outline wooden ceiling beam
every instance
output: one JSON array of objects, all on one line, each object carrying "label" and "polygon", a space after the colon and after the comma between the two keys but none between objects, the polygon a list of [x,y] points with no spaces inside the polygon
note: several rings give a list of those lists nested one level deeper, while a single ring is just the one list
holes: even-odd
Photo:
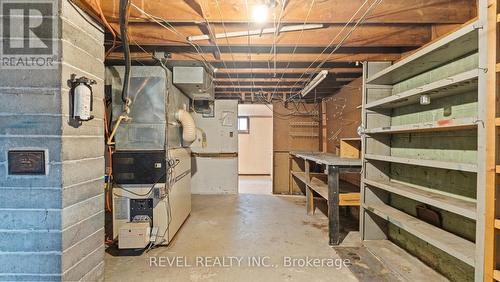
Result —
[{"label": "wooden ceiling beam", "polygon": [[[411,25],[407,24],[397,25],[388,25],[366,24],[362,26],[359,26],[343,44],[343,46],[351,47],[376,46],[411,46],[411,47],[424,45],[430,41],[432,36],[432,26],[428,25]],[[202,34],[197,25],[192,25],[178,26],[177,29],[180,35],[158,25],[154,23],[136,23],[134,24],[129,24],[128,32],[132,42],[136,42],[141,45],[158,45],[167,46],[172,45],[176,46],[183,45],[188,46],[186,36]],[[276,46],[293,46],[326,47],[330,44],[334,46],[341,42],[342,36],[338,36],[336,40],[333,40],[337,34],[341,33],[343,26],[335,24],[323,29],[315,30],[309,30],[302,33],[298,31],[283,33],[276,39]],[[235,45],[243,46],[254,45],[267,45],[272,46],[274,42],[273,34],[264,34],[261,36],[250,36],[250,40],[246,37],[231,38],[225,39],[216,39],[218,46]],[[227,27],[228,31],[243,30],[247,29],[246,25],[235,25]],[[196,43],[201,46],[211,46],[209,40],[203,40]],[[221,32],[223,27],[211,25],[215,32]],[[112,23],[113,28],[118,29],[118,24]]]},{"label": "wooden ceiling beam", "polygon": [[256,79],[248,78],[239,78],[241,79],[235,78],[221,78],[215,79],[216,84],[217,83],[229,83],[238,82],[261,83],[277,83],[281,80],[281,83],[293,83],[307,80],[307,78],[285,78],[281,79],[278,77],[276,78],[254,78]]},{"label": "wooden ceiling beam", "polygon": [[[356,54],[352,53],[346,54],[338,54],[336,53],[329,56],[329,54],[276,54],[276,62],[312,62],[316,60],[320,62],[325,60],[328,62],[345,62],[368,61],[394,61],[400,59],[400,53],[392,53],[386,54],[382,53],[378,54],[364,53]],[[210,62],[225,62],[230,67],[234,58],[235,61],[258,62],[272,64],[274,63],[274,58],[272,54],[253,53],[249,54],[245,53],[235,53],[231,54],[227,53],[221,53],[220,59],[215,58],[211,53],[204,53],[205,59]],[[199,61],[203,60],[202,55],[185,52],[179,53],[170,53],[171,57],[170,60],[179,61]],[[152,53],[135,52],[130,56],[135,60],[152,60]],[[119,52],[114,52],[107,58],[111,60],[123,60],[123,54]]]},{"label": "wooden ceiling beam", "polygon": [[[252,53],[250,54],[238,53],[228,54],[221,54],[221,60],[228,61],[236,61],[259,62],[257,61],[266,62],[274,62],[275,59],[278,62],[310,62],[327,60],[328,62],[343,61],[347,62],[366,61],[394,61],[400,59],[400,53],[380,54],[368,54],[364,53],[354,54],[338,54],[334,53],[329,57],[329,53],[323,54],[302,54],[298,53],[292,54],[276,54],[276,58],[271,54]],[[181,53],[172,53],[172,60],[201,60],[202,58],[199,54]],[[216,61],[214,58],[209,56],[207,59],[210,61]]]},{"label": "wooden ceiling beam", "polygon": [[[169,53],[210,53],[219,48],[222,54],[246,55],[255,53],[268,56],[273,55],[274,51],[273,45],[221,45],[217,46],[205,45],[198,45],[196,49],[189,45],[146,45],[136,46],[133,41],[130,47],[131,53],[138,52],[146,52],[150,53],[154,51],[161,51]],[[318,55],[322,52],[329,55],[335,49],[335,54],[398,54],[418,48],[414,46],[385,46],[381,45],[359,46],[344,46],[334,49],[335,46],[328,47],[314,46],[297,46],[293,45],[282,45],[276,46],[276,55],[285,54],[291,54]],[[123,52],[120,44],[115,50],[117,52]],[[111,43],[112,38],[107,38],[109,43]]]},{"label": "wooden ceiling beam", "polygon": [[[277,78],[225,78],[219,78],[214,80],[218,83],[225,83],[238,82],[263,83],[278,83],[276,82],[285,83],[291,83],[300,82],[308,80],[306,77],[300,78],[285,78],[281,79],[280,77],[276,77]],[[335,81],[351,81],[355,79],[356,78],[336,78]]]},{"label": "wooden ceiling beam", "polygon": [[226,73],[230,74],[241,73],[252,73],[259,74],[263,73],[267,74],[268,73],[272,74],[277,73],[308,73],[306,74],[313,73],[317,73],[323,70],[327,70],[330,73],[362,73],[362,68],[335,68],[331,69],[319,68],[287,68],[289,69],[281,68],[277,69],[269,68],[252,68],[254,69],[246,68],[237,68],[231,69],[218,69],[216,73]]},{"label": "wooden ceiling beam", "polygon": [[[277,85],[279,86],[267,85],[254,85],[256,86],[248,85],[243,85],[239,86],[237,85],[233,86],[229,85],[224,85],[216,87],[216,92],[223,91],[239,91],[243,89],[246,91],[251,91],[247,89],[252,89],[255,91],[265,91],[265,92],[278,90],[286,92],[287,91],[300,91],[305,87],[302,85],[293,86],[291,85],[287,86]],[[340,83],[335,85],[326,85],[319,87],[319,86],[315,88],[320,92],[333,88],[337,88],[347,83]]]},{"label": "wooden ceiling beam", "polygon": [[[349,62],[323,62],[319,61],[313,62],[301,62],[281,61],[277,61],[275,66],[273,61],[254,61],[250,62],[240,61],[232,61],[228,62],[216,61],[210,62],[213,67],[220,69],[253,69],[257,68],[268,69],[274,69],[274,66],[279,72],[280,69],[309,68],[313,68],[318,67],[321,63],[321,68],[325,69],[342,68],[361,69],[362,67],[360,63],[356,64],[356,62],[349,61]],[[186,62],[181,61],[177,61],[178,64],[182,64]],[[173,65],[177,62],[171,61]]]},{"label": "wooden ceiling beam", "polygon": [[[254,81],[243,81],[235,79],[234,80],[219,82],[221,81],[216,81],[216,84],[221,87],[230,86],[244,86],[242,85],[249,86],[253,85],[268,86],[274,86],[278,85],[286,87],[289,87],[295,84],[298,85],[303,85],[309,81],[306,77],[304,79],[299,81],[291,82],[282,81],[278,82],[278,80],[271,82],[260,81],[257,79]],[[325,80],[321,85],[334,85],[345,82],[350,82],[356,78],[341,78],[339,79]]]},{"label": "wooden ceiling beam", "polygon": [[[221,78],[230,78],[234,79],[247,78],[269,78],[273,77],[273,73],[269,72],[270,73],[240,73],[236,74],[226,73],[217,73],[219,72],[215,73],[215,77],[216,79]],[[357,78],[361,76],[361,73],[337,73],[332,76],[338,79],[339,78]],[[279,75],[281,76],[279,77],[283,76],[283,78],[309,78],[310,74],[303,75],[303,73],[284,73]]]},{"label": "wooden ceiling beam", "polygon": [[[462,23],[476,15],[476,0],[386,0],[369,15],[367,22],[372,23]],[[193,8],[191,1],[181,0],[132,0],[132,2],[145,11],[155,16],[163,18],[170,22],[187,23],[206,21],[198,10]],[[324,0],[322,1],[315,1],[309,16],[308,23],[346,23],[362,4],[364,0]],[[245,1],[237,0],[228,0],[220,1],[208,0],[200,0],[196,1],[204,6],[206,19],[210,22],[247,22],[251,11],[247,11]],[[281,20],[283,24],[292,23],[303,23],[310,7],[312,1],[300,0],[289,0]],[[118,21],[118,14],[119,0],[101,1],[103,11],[110,21]],[[147,17],[131,6],[131,21],[143,20]],[[248,0],[249,9],[262,1],[256,0]],[[95,7],[95,0],[78,0]],[[274,13],[279,14],[281,6],[276,6]]]},{"label": "wooden ceiling beam", "polygon": [[231,89],[235,90],[246,89],[282,89],[280,90],[286,89],[291,90],[289,89],[294,89],[299,90],[303,88],[302,85],[297,84],[297,85],[292,87],[292,85],[262,85],[258,84],[252,85],[240,85],[236,84],[234,85],[216,85],[216,89]]},{"label": "wooden ceiling beam", "polygon": [[[246,90],[248,91],[219,91],[215,92],[215,95],[241,95],[241,93],[259,93],[259,91],[250,91]],[[266,95],[269,93],[281,95],[285,94],[286,95],[290,95],[299,94],[300,91],[291,91],[293,92],[287,91],[275,91],[272,90],[268,91],[264,91],[261,93]],[[333,88],[328,90],[322,91],[318,91],[315,93],[319,96],[327,95],[332,94],[337,91],[344,86],[340,86],[337,88]]]}]

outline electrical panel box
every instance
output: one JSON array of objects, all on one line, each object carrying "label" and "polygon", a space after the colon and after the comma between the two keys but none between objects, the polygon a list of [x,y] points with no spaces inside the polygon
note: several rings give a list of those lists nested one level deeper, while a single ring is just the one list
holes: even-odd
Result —
[{"label": "electrical panel box", "polygon": [[122,224],[119,231],[118,244],[119,249],[143,249],[149,244],[150,240],[151,227],[149,222],[145,221],[146,222],[130,222]]},{"label": "electrical panel box", "polygon": [[195,100],[214,100],[214,86],[213,79],[209,73],[202,67],[197,67],[173,66],[173,83],[187,95],[191,98]]}]

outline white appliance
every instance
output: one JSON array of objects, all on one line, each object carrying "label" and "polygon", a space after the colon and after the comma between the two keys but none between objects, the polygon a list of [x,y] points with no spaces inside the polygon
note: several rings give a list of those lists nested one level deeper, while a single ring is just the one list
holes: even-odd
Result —
[{"label": "white appliance", "polygon": [[[197,140],[191,145],[192,153],[192,194],[238,194],[238,129],[237,125],[238,111],[238,100],[214,100],[214,109],[212,115],[208,114],[194,113],[193,117],[198,128]],[[206,136],[204,143],[203,136]]]},{"label": "white appliance", "polygon": [[119,234],[118,237],[119,249],[141,249],[146,248],[150,241],[150,234],[151,230],[149,221],[144,222],[132,222],[126,223],[120,226]]},{"label": "white appliance", "polygon": [[[113,239],[119,239],[119,246],[142,246],[145,232],[142,227],[135,228],[138,222],[146,221],[150,223],[151,243],[165,245],[169,243],[191,211],[191,150],[181,143],[183,130],[187,130],[176,118],[176,113],[187,108],[190,99],[172,84],[172,73],[167,69],[157,66],[132,66],[129,97],[133,102],[129,109],[127,122],[119,123],[123,108],[121,93],[125,70],[123,66],[111,66],[106,69],[106,84],[111,86],[111,94],[113,98],[113,120],[118,126],[114,137],[115,149],[113,156]],[[184,113],[182,120],[187,120],[188,115]],[[121,231],[124,238],[118,238]]]},{"label": "white appliance", "polygon": [[[187,218],[191,211],[191,152],[189,148],[179,148],[168,150],[169,159],[179,159],[178,163],[173,170],[173,175],[175,182],[172,187],[168,189],[166,198],[159,199],[154,196],[155,192],[149,193],[151,185],[132,184],[122,185],[113,188],[113,201],[114,205],[113,228],[113,236],[116,240],[123,226],[127,227],[133,219],[132,217],[137,200],[147,200],[151,202],[151,207],[145,206],[143,210],[152,209],[152,222],[153,230],[157,229],[156,234],[153,234],[153,243],[160,245],[168,245],[172,239]],[[155,188],[163,187],[165,183],[155,184]],[[134,194],[128,192],[132,190]],[[118,243],[121,244],[121,238]]]}]

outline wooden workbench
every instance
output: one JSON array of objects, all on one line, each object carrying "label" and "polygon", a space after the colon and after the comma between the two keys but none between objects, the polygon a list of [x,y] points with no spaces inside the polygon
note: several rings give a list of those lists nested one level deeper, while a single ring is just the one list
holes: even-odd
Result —
[{"label": "wooden workbench", "polygon": [[[360,173],[362,164],[361,159],[341,158],[331,153],[291,151],[290,156],[304,160],[304,171],[294,171],[291,166],[291,175],[305,184],[306,201],[307,213],[310,214],[314,213],[314,192],[327,200],[328,206],[329,232],[329,245],[338,245],[340,240],[339,230],[340,229],[339,206],[360,206],[360,198],[359,187],[347,182],[341,182],[338,176],[342,173]],[[312,173],[310,168],[311,162],[325,166],[325,173]]]}]

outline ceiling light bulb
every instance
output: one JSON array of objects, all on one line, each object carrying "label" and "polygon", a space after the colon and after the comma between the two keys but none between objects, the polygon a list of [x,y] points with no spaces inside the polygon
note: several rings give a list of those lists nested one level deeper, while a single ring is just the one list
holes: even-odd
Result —
[{"label": "ceiling light bulb", "polygon": [[254,6],[253,10],[252,15],[254,22],[259,23],[265,23],[267,20],[268,9],[266,5],[256,5],[258,6]]},{"label": "ceiling light bulb", "polygon": [[431,103],[431,99],[429,95],[424,95],[426,94],[420,96],[420,104],[423,105],[429,105]]}]

